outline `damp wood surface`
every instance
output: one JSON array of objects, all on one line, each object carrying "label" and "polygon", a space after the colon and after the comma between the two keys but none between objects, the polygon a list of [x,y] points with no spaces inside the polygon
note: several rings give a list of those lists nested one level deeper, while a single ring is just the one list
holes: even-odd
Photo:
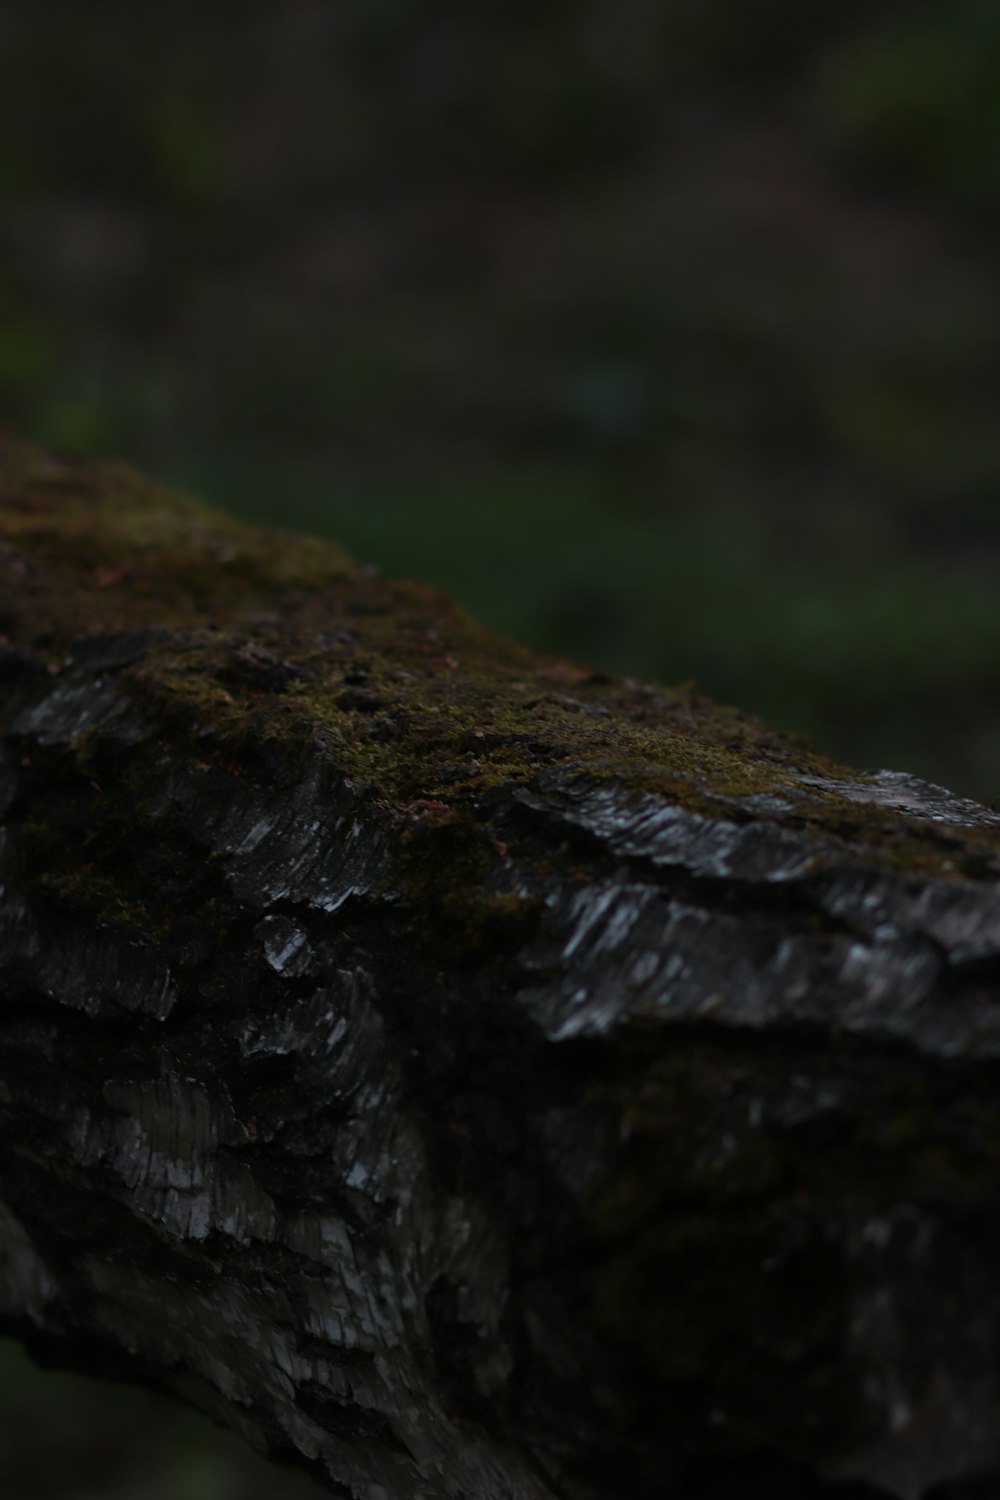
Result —
[{"label": "damp wood surface", "polygon": [[856,772],[697,693],[613,678],[496,638],[427,586],[378,578],[329,544],[240,525],[115,466],[77,462],[8,442],[0,448],[0,1326],[43,1360],[168,1389],[353,1500],[765,1500],[944,1500],[1000,1477],[1000,1090],[1000,815],[901,772]]}]

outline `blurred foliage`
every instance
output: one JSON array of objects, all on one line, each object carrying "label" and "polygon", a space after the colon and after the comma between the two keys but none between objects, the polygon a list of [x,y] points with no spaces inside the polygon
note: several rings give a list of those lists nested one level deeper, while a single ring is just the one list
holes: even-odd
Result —
[{"label": "blurred foliage", "polygon": [[[0,10],[0,422],[55,446],[120,455],[247,516],[334,535],[368,561],[442,583],[485,621],[607,668],[700,686],[817,738],[849,761],[913,769],[990,800],[1000,786],[1000,614],[996,593],[1000,467],[1000,12],[991,0],[812,0],[472,0],[206,1],[140,8],[120,0],[9,0]],[[152,1404],[142,1451],[157,1477],[137,1477],[132,1406],[105,1418],[80,1389],[60,1399],[81,1418],[81,1457],[40,1412],[35,1376],[8,1350],[1,1370],[0,1482],[4,1495],[251,1497],[255,1484],[184,1433],[168,1459]],[[120,1450],[98,1474],[85,1455]]]},{"label": "blurred foliage", "polygon": [[253,1455],[240,1441],[166,1398],[128,1387],[37,1369],[15,1343],[0,1341],[0,1492],[6,1500],[275,1500],[322,1500],[327,1492],[303,1476],[276,1470],[270,1463]]},{"label": "blurred foliage", "polygon": [[993,575],[999,551],[1000,246],[1000,12],[985,0],[940,5],[861,0],[596,0],[420,5],[414,0],[290,0],[280,8],[249,0],[138,10],[122,0],[11,2],[0,17],[0,410],[11,427],[60,447],[117,453],[245,514],[334,534],[373,562],[440,581],[486,621],[609,667],[668,680],[688,677],[863,764],[887,760],[990,798],[1000,782],[1000,716]]}]

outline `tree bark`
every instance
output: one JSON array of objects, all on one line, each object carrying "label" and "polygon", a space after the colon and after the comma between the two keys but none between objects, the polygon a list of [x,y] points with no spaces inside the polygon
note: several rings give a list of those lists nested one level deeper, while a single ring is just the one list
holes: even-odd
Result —
[{"label": "tree bark", "polygon": [[0,459],[0,1322],[42,1359],[169,1389],[356,1500],[805,1500],[984,1495],[1000,1484],[1000,901],[1000,816],[903,775],[855,773],[700,697],[598,675],[493,638],[429,588],[377,580],[328,545],[242,527],[116,469],[57,460],[8,443]]}]

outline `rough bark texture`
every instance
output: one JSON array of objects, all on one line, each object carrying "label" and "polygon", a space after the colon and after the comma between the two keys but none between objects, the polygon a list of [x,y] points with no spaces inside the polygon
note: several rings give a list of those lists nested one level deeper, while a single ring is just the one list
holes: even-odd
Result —
[{"label": "rough bark texture", "polygon": [[329,546],[240,527],[115,469],[77,466],[9,445],[0,456],[0,1325],[46,1359],[162,1385],[357,1500],[694,1500],[992,1495],[1000,1481],[1000,817],[901,775],[853,773],[700,698],[602,677],[495,640],[428,589],[374,580]]}]

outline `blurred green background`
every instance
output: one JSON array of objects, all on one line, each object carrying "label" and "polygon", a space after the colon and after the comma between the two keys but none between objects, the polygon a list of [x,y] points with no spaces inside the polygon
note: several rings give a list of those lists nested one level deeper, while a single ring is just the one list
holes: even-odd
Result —
[{"label": "blurred green background", "polygon": [[[1000,795],[1000,614],[994,582],[1000,550],[1000,8],[991,0],[810,0],[456,0],[431,6],[407,0],[213,0],[143,8],[118,0],[6,0],[0,21],[0,423],[57,447],[120,455],[239,514],[335,536],[364,561],[443,584],[484,621],[600,666],[667,681],[685,680],[817,739],[844,760],[909,769],[990,801]],[[9,1431],[0,1446],[0,1486],[11,1499],[34,1492],[7,1477]]]}]

